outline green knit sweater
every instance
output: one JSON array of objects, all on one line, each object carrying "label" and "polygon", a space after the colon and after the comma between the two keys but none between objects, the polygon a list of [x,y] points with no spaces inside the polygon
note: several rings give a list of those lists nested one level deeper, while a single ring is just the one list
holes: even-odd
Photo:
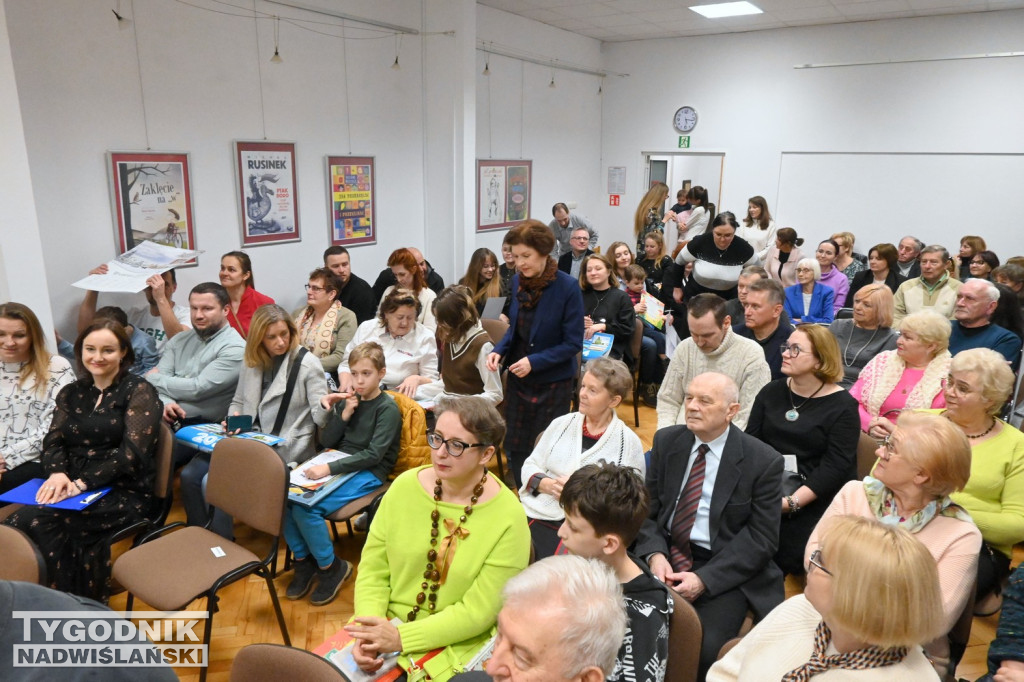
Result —
[{"label": "green knit sweater", "polygon": [[[405,653],[413,656],[440,647],[453,645],[465,663],[488,637],[501,607],[501,592],[505,582],[528,565],[531,541],[525,513],[515,494],[499,482],[501,490],[497,496],[476,506],[464,527],[470,535],[459,542],[446,582],[438,590],[437,612],[430,616],[424,608],[413,622],[403,622],[398,628]],[[432,497],[419,483],[417,475],[425,466],[402,473],[386,493],[370,527],[359,565],[355,588],[355,616],[397,617],[405,621],[421,589],[431,529],[430,515],[436,505]],[[441,501],[437,505],[442,517],[457,520],[463,507]]]},{"label": "green knit sweater", "polygon": [[397,405],[391,396],[381,392],[375,399],[360,402],[347,423],[340,417],[345,401],[336,404],[320,437],[321,443],[324,447],[337,449],[351,456],[331,462],[329,468],[332,475],[368,469],[381,482],[386,481],[396,462],[400,441],[402,419]]}]

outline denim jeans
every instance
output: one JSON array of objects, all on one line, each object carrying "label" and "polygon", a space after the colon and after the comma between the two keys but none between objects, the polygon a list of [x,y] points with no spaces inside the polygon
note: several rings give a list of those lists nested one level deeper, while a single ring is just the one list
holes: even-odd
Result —
[{"label": "denim jeans", "polygon": [[334,560],[334,548],[325,523],[325,517],[352,501],[369,493],[383,485],[370,471],[363,470],[356,474],[313,506],[307,506],[291,502],[286,503],[284,530],[285,540],[297,559],[303,559],[311,554],[320,568],[327,568]]}]

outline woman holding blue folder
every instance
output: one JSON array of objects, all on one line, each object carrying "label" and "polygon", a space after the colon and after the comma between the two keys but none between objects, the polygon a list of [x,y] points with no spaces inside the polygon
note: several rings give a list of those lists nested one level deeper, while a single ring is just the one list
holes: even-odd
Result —
[{"label": "woman holding blue folder", "polygon": [[[154,388],[147,381],[128,372],[135,359],[129,338],[120,323],[104,319],[87,326],[73,346],[82,377],[58,392],[53,418],[44,440],[41,460],[46,479],[36,494],[36,505],[22,507],[4,521],[28,534],[40,549],[46,563],[50,587],[103,601],[109,596],[109,548],[105,539],[116,530],[140,520],[151,510],[155,473],[155,453],[163,407]],[[109,485],[110,491],[82,510],[68,511],[47,506],[90,491],[94,493]]]}]

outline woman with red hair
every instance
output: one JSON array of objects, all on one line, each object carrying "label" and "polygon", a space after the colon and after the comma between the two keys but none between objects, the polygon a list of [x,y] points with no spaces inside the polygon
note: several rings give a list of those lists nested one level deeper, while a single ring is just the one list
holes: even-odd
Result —
[{"label": "woman with red hair", "polygon": [[408,248],[401,248],[392,252],[387,262],[398,284],[389,286],[381,297],[381,302],[396,287],[413,291],[420,303],[420,312],[416,321],[428,328],[432,332],[436,331],[436,322],[433,312],[433,303],[436,297],[436,293],[427,286],[426,279],[420,268],[413,253]]}]

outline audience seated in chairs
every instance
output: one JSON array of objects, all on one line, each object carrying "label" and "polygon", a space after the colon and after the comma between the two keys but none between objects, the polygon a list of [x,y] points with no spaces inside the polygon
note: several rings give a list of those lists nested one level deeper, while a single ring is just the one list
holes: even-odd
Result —
[{"label": "audience seated in chairs", "polygon": [[1014,377],[1000,354],[988,349],[970,349],[957,354],[953,359],[945,386],[946,409],[943,414],[962,430],[972,443],[971,475],[963,491],[953,494],[952,499],[967,510],[982,533],[984,543],[979,558],[976,612],[987,615],[998,608],[1000,585],[1008,574],[1013,545],[1024,540],[1024,449],[1024,434],[997,417],[1013,389]]},{"label": "audience seated in chairs", "polygon": [[[831,240],[837,244],[840,249],[833,265],[843,273],[851,287],[855,276],[867,269],[866,264],[862,262],[863,256],[854,254],[855,237],[852,233],[843,231],[831,234]],[[845,304],[848,296],[848,292],[839,303]]]},{"label": "audience seated in chairs", "polygon": [[745,288],[745,299],[743,322],[733,324],[733,331],[741,337],[755,341],[762,349],[773,380],[783,378],[781,367],[782,363],[781,345],[786,342],[793,329],[783,305],[785,296],[784,290],[780,283],[772,279],[751,277],[752,281]]},{"label": "audience seated in chairs", "polygon": [[[629,296],[618,288],[618,279],[613,271],[613,264],[602,254],[592,254],[584,259],[580,277],[583,305],[585,314],[583,318],[585,339],[590,339],[598,332],[610,334],[614,339],[609,356],[614,359],[622,359],[628,356],[629,345],[635,326],[635,314]],[[628,358],[631,363],[636,359]]]},{"label": "audience seated in chairs", "polygon": [[334,374],[345,357],[347,345],[354,336],[358,325],[355,313],[342,305],[337,298],[343,286],[340,281],[327,267],[311,271],[306,288],[307,305],[293,312],[294,325],[297,329],[299,343],[320,360],[324,372]]},{"label": "audience seated in chairs", "polygon": [[[347,356],[356,347],[367,342],[375,342],[383,348],[387,364],[387,372],[382,380],[387,387],[414,398],[420,386],[438,379],[437,348],[433,330],[425,327],[417,321],[420,302],[410,289],[390,289],[381,302],[377,319],[366,321],[360,325],[345,351]],[[351,392],[352,380],[349,362],[347,358],[338,368],[339,392],[346,393]]]},{"label": "audience seated in chairs", "polygon": [[920,646],[942,633],[943,623],[940,587],[935,562],[926,547],[905,530],[861,517],[835,517],[821,532],[819,548],[808,558],[806,590],[777,607],[710,670],[707,682],[793,682],[831,677],[830,673],[837,673],[837,679],[879,681],[936,679],[936,675]]},{"label": "audience seated in chairs", "polygon": [[772,560],[779,543],[780,496],[783,458],[772,448],[730,424],[739,410],[738,389],[732,378],[711,372],[697,375],[686,388],[686,425],[670,426],[655,433],[646,480],[652,508],[635,545],[635,555],[645,558],[653,574],[691,603],[700,617],[703,631],[698,679],[702,679],[724,643],[738,634],[749,609],[761,619],[784,599],[783,575]]},{"label": "audience seated in chairs", "polygon": [[818,279],[822,285],[830,287],[834,291],[833,302],[833,314],[844,306],[850,286],[850,282],[846,275],[834,264],[839,255],[839,245],[834,241],[830,239],[820,242],[815,254],[820,270],[820,275]]},{"label": "audience seated in chairs", "polygon": [[920,277],[909,279],[899,286],[894,297],[894,325],[899,328],[905,315],[928,308],[932,308],[945,317],[952,317],[955,305],[957,293],[961,285],[960,281],[950,276],[946,266],[951,262],[948,251],[942,245],[929,245],[922,250],[919,257]]},{"label": "audience seated in chairs", "polygon": [[868,256],[868,268],[856,274],[851,281],[850,289],[845,300],[845,307],[853,307],[856,293],[861,289],[871,284],[884,284],[894,295],[899,285],[907,279],[900,274],[897,267],[898,257],[897,249],[893,244],[881,243],[870,248]]},{"label": "audience seated in chairs", "polygon": [[382,306],[389,293],[398,289],[404,289],[412,292],[419,302],[416,321],[433,332],[437,326],[434,319],[432,305],[437,293],[433,288],[428,286],[425,275],[417,263],[416,257],[411,249],[402,248],[393,251],[388,260],[388,264],[396,283],[386,287],[380,298],[380,306]]},{"label": "audience seated in chairs", "polygon": [[941,382],[947,376],[951,358],[948,348],[950,322],[934,311],[924,310],[907,316],[904,320],[895,351],[884,351],[875,356],[865,367],[849,392],[858,401],[861,430],[879,440],[892,430],[893,417],[905,409],[940,408],[946,406]]},{"label": "audience seated in chairs", "polygon": [[358,325],[375,316],[379,301],[379,297],[375,297],[369,284],[352,271],[351,259],[348,250],[344,247],[334,245],[325,250],[323,255],[324,267],[328,269],[337,277],[341,287],[335,299],[355,314]]},{"label": "audience seated in chairs", "polygon": [[740,387],[740,409],[733,421],[741,430],[746,426],[751,406],[758,391],[770,381],[770,371],[761,348],[755,341],[740,336],[732,330],[730,320],[725,311],[725,301],[715,294],[701,294],[687,301],[687,318],[691,335],[677,346],[669,364],[658,395],[658,428],[684,423],[685,414],[684,390],[693,378],[705,372],[719,372],[728,376]]},{"label": "audience seated in chairs", "polygon": [[818,547],[820,534],[834,516],[859,515],[904,528],[925,545],[937,563],[943,610],[943,635],[925,647],[943,678],[954,672],[963,650],[952,651],[946,633],[951,631],[972,598],[982,537],[970,516],[948,496],[963,489],[970,475],[971,461],[970,444],[962,432],[949,421],[937,415],[920,412],[904,412],[898,419],[895,430],[877,450],[878,461],[871,475],[860,481],[850,481],[838,493],[812,534],[805,550],[805,561]]},{"label": "audience seated in chairs", "polygon": [[808,537],[834,497],[845,483],[856,478],[856,454],[859,435],[856,400],[836,384],[843,374],[838,343],[825,326],[801,323],[782,347],[783,357],[782,371],[789,378],[768,383],[756,397],[746,431],[784,455],[795,457],[796,475],[787,477],[787,485],[775,503],[782,517],[775,563],[787,574],[800,575],[804,570],[803,553]]},{"label": "audience seated in chairs", "polygon": [[47,351],[44,333],[37,317],[31,309],[21,303],[7,302],[0,305],[0,402],[5,405],[0,423],[0,492],[6,492],[32,479],[45,476],[41,460],[44,437],[48,431],[55,407],[55,400],[61,389],[75,381],[75,375],[68,361],[58,355],[52,355]]},{"label": "audience seated in chairs", "polygon": [[837,319],[830,324],[829,329],[836,338],[841,349],[844,372],[843,379],[839,382],[842,387],[849,390],[857,380],[864,366],[881,352],[896,350],[897,333],[892,329],[893,319],[893,295],[885,284],[872,283],[859,288],[853,296],[853,319]]},{"label": "audience seated in chairs", "polygon": [[[435,431],[429,435],[433,465],[410,470],[399,476],[384,496],[372,523],[363,549],[355,588],[354,619],[345,629],[358,641],[352,653],[357,664],[367,673],[378,669],[390,652],[401,652],[400,663],[405,668],[432,649],[445,648],[445,654],[423,664],[431,679],[449,679],[451,664],[465,664],[489,638],[500,608],[501,590],[507,581],[527,566],[531,543],[524,513],[514,494],[486,469],[488,461],[495,455],[504,434],[504,423],[491,402],[475,396],[440,403]],[[397,627],[388,620],[397,617],[401,622]]]},{"label": "audience seated in chairs", "polygon": [[1019,335],[993,322],[993,318],[997,310],[1001,295],[998,286],[985,280],[971,279],[963,283],[957,294],[952,325],[952,331],[949,342],[950,352],[954,354],[970,348],[989,348],[998,352],[1010,363],[1012,370],[1016,372],[1020,364],[1022,338]]},{"label": "audience seated in chairs", "polygon": [[[156,391],[147,381],[127,372],[134,361],[131,345],[123,326],[110,320],[100,320],[86,327],[75,343],[75,355],[84,377],[64,387],[57,395],[53,418],[43,442],[42,467],[47,477],[36,495],[37,506],[22,506],[3,522],[27,533],[40,549],[45,560],[51,587],[103,601],[109,596],[110,556],[106,538],[121,527],[142,519],[151,510],[156,472],[155,455],[162,411]],[[87,507],[71,511],[45,506],[110,485],[111,490]]]},{"label": "audience seated in chairs", "polygon": [[[686,263],[693,262],[693,272],[685,287],[685,298],[690,299],[702,293],[714,293],[725,299],[731,299],[737,297],[737,283],[743,267],[758,262],[753,247],[741,238],[736,237],[737,223],[734,215],[726,210],[714,218],[708,231],[695,237],[680,251],[675,260],[676,267],[681,269]],[[681,300],[673,291],[673,296],[677,301]]]},{"label": "audience seated in chairs", "polygon": [[247,254],[241,251],[232,251],[221,257],[219,280],[227,292],[230,299],[227,312],[227,322],[245,339],[248,333],[252,316],[260,306],[275,303],[274,299],[255,290],[251,260]]},{"label": "audience seated in chairs", "polygon": [[502,402],[503,394],[500,374],[487,368],[487,358],[494,347],[487,332],[482,327],[468,288],[462,285],[452,285],[441,291],[434,304],[437,323],[437,339],[441,345],[442,357],[442,367],[441,378],[420,388],[419,394],[424,398],[440,399],[471,395],[480,395],[496,405]]},{"label": "audience seated in chairs", "polygon": [[794,324],[805,323],[817,323],[828,324],[833,321],[836,308],[833,304],[835,293],[832,287],[821,282],[820,263],[815,259],[805,258],[797,264],[796,273],[797,283],[785,289],[784,310]]},{"label": "audience seated in chairs", "polygon": [[803,245],[805,239],[798,237],[796,230],[790,227],[784,227],[777,230],[775,246],[770,249],[763,265],[770,277],[781,283],[785,288],[793,285],[797,282],[795,272],[797,264],[805,257],[799,247]]},{"label": "audience seated in chairs", "polygon": [[395,465],[400,441],[401,417],[394,400],[380,390],[380,383],[386,372],[384,352],[379,345],[371,342],[358,345],[348,356],[353,388],[348,392],[327,394],[321,400],[321,407],[329,411],[329,417],[320,437],[321,445],[345,452],[348,456],[328,463],[309,466],[304,471],[305,476],[313,480],[341,474],[353,475],[311,507],[289,501],[285,515],[284,533],[288,548],[295,554],[295,574],[285,593],[289,600],[301,599],[312,590],[311,603],[318,606],[330,603],[336,597],[341,585],[352,574],[353,564],[336,556],[324,519],[347,503],[381,487]]},{"label": "audience seated in chairs", "polygon": [[[329,413],[321,404],[321,398],[327,394],[327,383],[319,360],[299,344],[299,335],[291,316],[277,304],[260,306],[252,317],[249,336],[246,342],[244,362],[234,396],[226,414],[230,416],[252,416],[254,429],[286,438],[275,450],[287,464],[300,464],[315,455],[315,428],[325,426]],[[210,464],[209,456],[199,455],[182,469],[180,488],[188,525],[205,526],[209,520],[210,509],[205,498],[205,483]],[[233,537],[233,519],[217,509],[211,530],[229,539]]]},{"label": "audience seated in chairs", "polygon": [[[641,474],[636,469],[606,460],[598,464],[588,464],[574,472],[565,483],[559,501],[566,517],[558,532],[564,548],[571,554],[599,560],[611,568],[622,587],[629,625],[620,649],[614,672],[606,678],[613,682],[644,679],[655,671],[665,671],[669,653],[669,630],[673,601],[665,584],[654,577],[644,562],[630,555],[626,550],[636,537],[649,512],[649,497]],[[697,641],[691,647],[698,648]]]},{"label": "audience seated in chairs", "polygon": [[[483,314],[484,308],[488,299],[497,297],[508,296],[507,283],[499,276],[497,256],[487,248],[480,248],[473,252],[465,275],[458,283],[468,288],[472,300],[479,316]],[[505,311],[509,307],[506,299]]]},{"label": "audience seated in chairs", "polygon": [[647,290],[647,282],[646,273],[640,265],[632,264],[625,268],[625,290],[630,299],[637,319],[641,322],[643,335],[641,340],[640,357],[633,360],[640,362],[640,390],[644,403],[651,407],[657,407],[657,394],[668,363],[666,352],[666,336],[663,330],[666,322],[663,320],[661,329],[655,327],[643,316],[647,311],[647,304],[643,294],[648,293],[657,298],[657,290]]},{"label": "audience seated in chairs", "polygon": [[598,358],[588,363],[581,381],[579,411],[556,418],[548,425],[533,451],[522,467],[523,485],[519,495],[528,518],[536,556],[541,558],[555,554],[560,548],[558,533],[564,514],[559,502],[562,489],[571,474],[587,464],[605,461],[636,469],[642,476],[646,470],[643,448],[640,439],[616,414],[616,407],[629,392],[632,384],[631,374],[623,363],[609,358]]}]

